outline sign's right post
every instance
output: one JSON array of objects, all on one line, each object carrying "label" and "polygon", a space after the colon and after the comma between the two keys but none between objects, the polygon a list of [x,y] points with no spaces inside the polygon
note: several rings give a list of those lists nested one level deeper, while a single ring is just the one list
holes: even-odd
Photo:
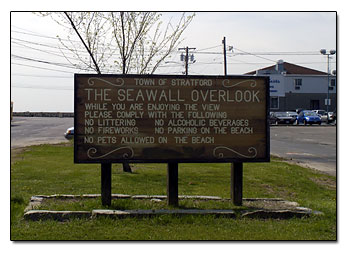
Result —
[{"label": "sign's right post", "polygon": [[234,162],[232,163],[231,164],[231,200],[234,205],[238,206],[242,206],[243,190],[243,163],[241,162]]}]

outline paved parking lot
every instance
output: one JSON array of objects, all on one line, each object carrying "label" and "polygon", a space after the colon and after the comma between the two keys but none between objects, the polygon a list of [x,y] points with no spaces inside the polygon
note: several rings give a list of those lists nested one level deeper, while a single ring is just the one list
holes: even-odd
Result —
[{"label": "paved parking lot", "polygon": [[[325,126],[271,126],[270,131],[271,140],[270,144],[271,154],[279,156],[300,164],[314,168],[331,175],[336,175],[336,126],[327,125]],[[58,118],[24,117],[15,117],[11,123],[11,148],[21,147],[30,145],[48,143],[58,143],[68,141],[64,138],[64,134],[67,128],[72,127],[74,123],[73,118]]]}]

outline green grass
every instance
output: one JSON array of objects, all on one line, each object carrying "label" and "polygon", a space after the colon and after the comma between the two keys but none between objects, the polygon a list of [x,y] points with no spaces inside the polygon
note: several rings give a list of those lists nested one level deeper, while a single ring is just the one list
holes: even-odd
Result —
[{"label": "green grass", "polygon": [[[275,158],[269,163],[244,163],[244,198],[264,197],[284,199],[297,202],[302,206],[323,212],[324,215],[301,219],[297,218],[282,220],[271,219],[267,220],[217,218],[210,216],[200,216],[176,217],[168,214],[153,218],[129,218],[117,220],[106,218],[71,220],[66,222],[46,221],[35,222],[23,220],[23,212],[32,195],[71,194],[100,194],[100,165],[92,164],[73,164],[73,145],[43,145],[34,146],[12,155],[11,174],[11,240],[336,240],[336,182],[335,177],[319,174],[311,170],[287,163]],[[179,195],[209,195],[230,198],[230,164],[179,164]],[[141,194],[152,195],[166,195],[167,164],[132,164],[133,174],[123,172],[121,165],[114,164],[112,174],[112,193],[135,195]],[[76,202],[65,202],[55,201],[46,203],[51,209],[79,210],[104,209],[98,198]],[[166,208],[165,202],[157,203],[138,200],[113,200],[111,208],[119,209],[156,208]],[[232,206],[227,202],[209,202],[185,200],[180,202],[180,208],[242,208]]]}]

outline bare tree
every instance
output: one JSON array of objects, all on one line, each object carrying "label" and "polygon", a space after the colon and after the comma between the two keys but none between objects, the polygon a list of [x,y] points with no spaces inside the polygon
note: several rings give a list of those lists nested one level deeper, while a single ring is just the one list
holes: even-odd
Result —
[{"label": "bare tree", "polygon": [[182,34],[191,22],[194,16],[195,15],[186,16],[184,12],[177,23],[172,25],[171,18],[163,31],[162,28],[163,23],[161,21],[162,14],[153,12],[122,12],[118,13],[110,13],[111,17],[110,21],[113,29],[113,35],[121,57],[121,61],[118,65],[118,70],[121,70],[123,74],[134,72],[139,74],[154,73],[163,60],[174,50],[181,41],[180,39]]},{"label": "bare tree", "polygon": [[[99,74],[106,66],[116,49],[112,48],[113,38],[109,37],[110,24],[104,15],[104,13],[96,12],[55,12],[53,13],[40,13],[41,16],[49,16],[60,25],[64,27],[68,31],[66,38],[64,38],[57,36],[62,48],[60,49],[63,55],[70,64],[78,69],[91,71],[93,70]],[[64,51],[62,50],[68,50],[71,54],[71,56]],[[80,41],[77,41],[77,36],[79,37]]]},{"label": "bare tree", "polygon": [[[86,70],[93,70],[98,73],[107,73],[116,72],[124,74],[132,73],[141,74],[151,74],[155,72],[158,67],[177,47],[181,40],[182,34],[191,22],[195,14],[189,15],[182,13],[178,21],[173,24],[172,17],[165,26],[162,21],[162,13],[150,12],[71,12],[57,13],[53,13],[39,13],[43,16],[51,16],[53,20],[67,29],[68,33],[66,38],[58,37],[63,49],[67,50],[71,53],[71,57],[64,51],[61,52],[68,62],[79,69]],[[72,38],[79,36],[80,42]]]}]

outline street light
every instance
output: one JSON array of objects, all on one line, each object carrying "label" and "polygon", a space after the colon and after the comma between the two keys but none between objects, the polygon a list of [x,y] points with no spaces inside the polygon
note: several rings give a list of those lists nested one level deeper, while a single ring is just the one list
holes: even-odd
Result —
[{"label": "street light", "polygon": [[327,98],[326,102],[327,110],[327,123],[329,123],[328,115],[329,109],[329,103],[330,105],[329,96],[329,91],[330,83],[329,76],[330,78],[329,65],[329,61],[330,55],[332,55],[336,54],[336,50],[331,50],[329,51],[331,52],[327,53],[326,49],[321,49],[320,52],[321,54],[326,55],[327,55],[327,64],[328,70],[327,68],[328,81]]}]

